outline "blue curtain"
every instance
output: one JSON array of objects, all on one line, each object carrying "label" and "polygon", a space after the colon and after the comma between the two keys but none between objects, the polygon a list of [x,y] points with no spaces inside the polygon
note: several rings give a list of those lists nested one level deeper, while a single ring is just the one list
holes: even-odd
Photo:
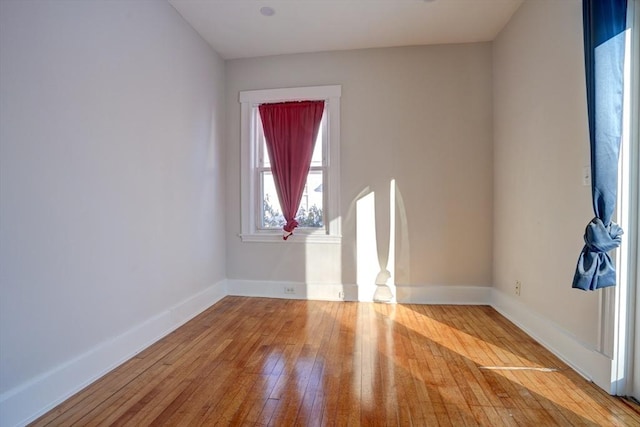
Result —
[{"label": "blue curtain", "polygon": [[583,15],[588,114],[591,156],[591,177],[593,206],[595,217],[587,226],[584,234],[585,245],[579,257],[572,287],[584,290],[593,290],[616,285],[615,267],[608,252],[618,247],[621,242],[622,229],[612,221],[617,195],[618,161],[622,130],[625,39],[627,0],[583,0]]}]

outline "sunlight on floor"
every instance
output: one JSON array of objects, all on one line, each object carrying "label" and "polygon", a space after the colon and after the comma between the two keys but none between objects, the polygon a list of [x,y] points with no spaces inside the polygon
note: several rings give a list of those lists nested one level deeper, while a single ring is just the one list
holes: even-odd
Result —
[{"label": "sunlight on floor", "polygon": [[[585,414],[580,405],[588,405],[602,414],[608,414],[611,409],[600,404],[592,398],[594,390],[581,388],[576,391],[575,382],[579,375],[564,364],[557,366],[545,366],[534,359],[530,343],[515,349],[496,335],[491,337],[493,342],[489,342],[482,334],[475,336],[455,326],[456,319],[452,318],[453,326],[438,321],[428,316],[428,306],[421,307],[425,314],[399,304],[394,312],[388,315],[395,322],[421,336],[426,340],[458,354],[473,363],[475,369],[482,371],[490,371],[521,387],[520,395],[535,393],[561,407],[587,418],[597,424],[600,420]],[[374,307],[379,315],[386,316],[387,311],[378,305]],[[380,346],[377,350],[389,357],[394,357]],[[570,400],[563,390],[572,390]],[[413,316],[419,318],[419,322],[407,320]],[[421,325],[425,329],[416,330],[413,325]],[[410,371],[410,365],[404,368]],[[500,397],[509,398],[506,394]],[[474,332],[479,328],[474,326]]]}]

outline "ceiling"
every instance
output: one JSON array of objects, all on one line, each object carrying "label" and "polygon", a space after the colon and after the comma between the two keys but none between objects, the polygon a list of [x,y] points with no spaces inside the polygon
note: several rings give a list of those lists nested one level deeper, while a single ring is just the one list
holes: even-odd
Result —
[{"label": "ceiling", "polygon": [[[493,40],[524,0],[169,0],[169,2],[212,47],[225,59],[241,58],[295,53],[382,47],[478,42]],[[275,13],[271,16],[264,16],[259,10],[264,7],[270,7]]]}]

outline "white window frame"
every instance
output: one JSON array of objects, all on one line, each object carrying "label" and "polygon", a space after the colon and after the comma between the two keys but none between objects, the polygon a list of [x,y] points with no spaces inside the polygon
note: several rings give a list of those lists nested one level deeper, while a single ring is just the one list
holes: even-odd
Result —
[{"label": "white window frame", "polygon": [[[339,206],[340,188],[340,110],[341,85],[306,87],[241,91],[239,97],[241,105],[241,230],[240,236],[243,242],[320,243],[341,243],[341,226]],[[324,219],[324,228],[297,228],[292,236],[285,242],[282,238],[282,229],[262,229],[257,227],[257,220],[262,211],[257,201],[260,194],[259,163],[259,149],[256,145],[257,117],[254,110],[259,104],[303,100],[324,100],[328,134],[328,143],[326,149],[326,175],[323,186],[324,198],[323,214]]]}]

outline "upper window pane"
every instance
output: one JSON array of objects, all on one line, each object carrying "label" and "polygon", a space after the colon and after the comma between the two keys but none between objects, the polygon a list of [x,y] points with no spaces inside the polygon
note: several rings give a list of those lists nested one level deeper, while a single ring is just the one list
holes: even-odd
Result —
[{"label": "upper window pane", "polygon": [[323,154],[324,150],[323,143],[326,140],[323,138],[326,124],[326,108],[325,110],[319,128],[318,135],[315,142],[314,150],[312,155],[311,166],[324,166],[324,158]]}]

